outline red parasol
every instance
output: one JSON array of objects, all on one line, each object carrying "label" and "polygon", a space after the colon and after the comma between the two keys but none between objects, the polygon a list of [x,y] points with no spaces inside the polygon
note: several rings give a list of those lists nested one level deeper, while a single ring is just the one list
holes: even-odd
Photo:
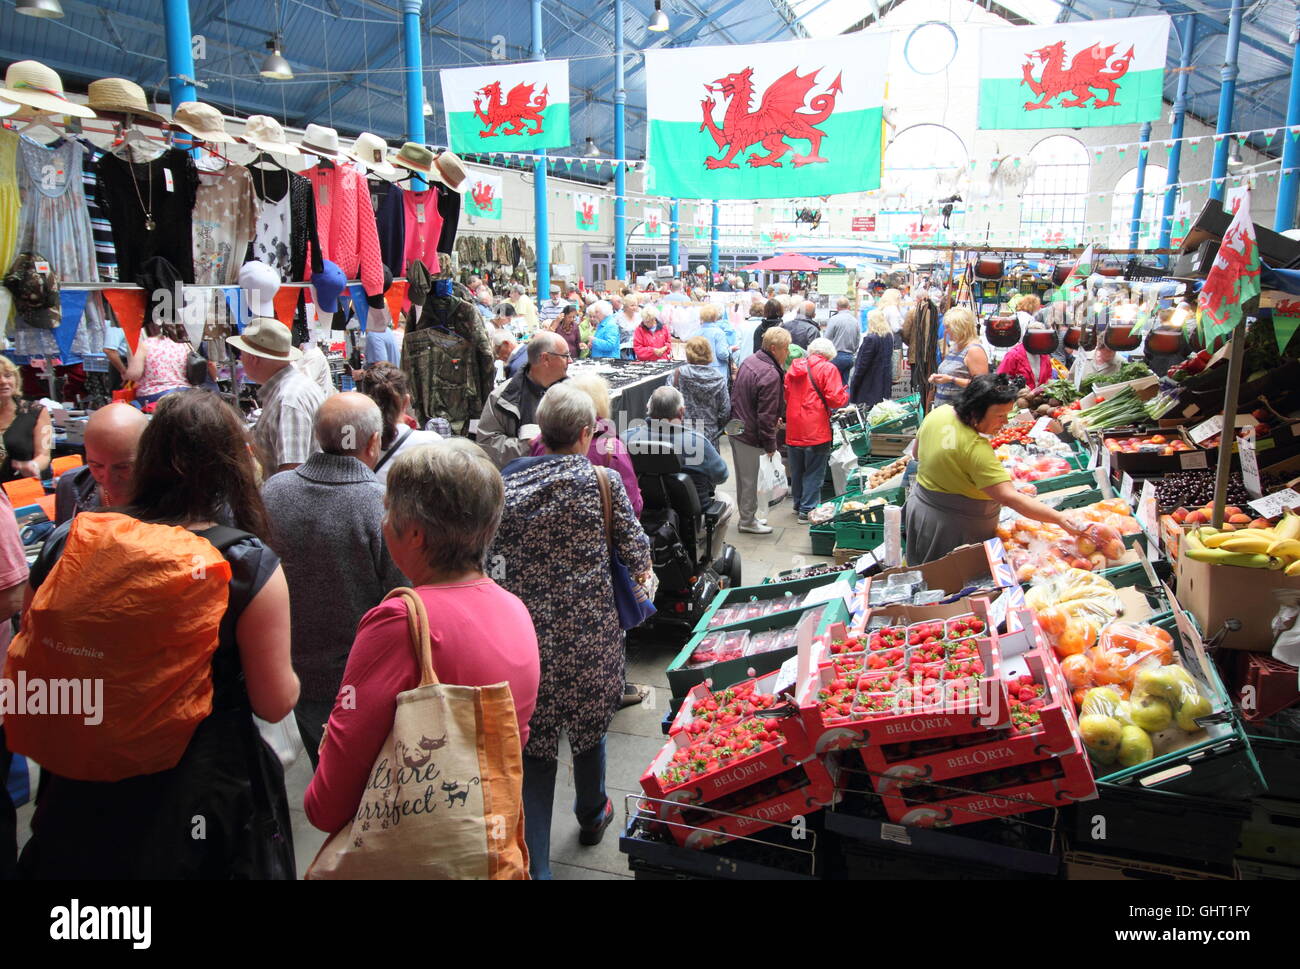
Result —
[{"label": "red parasol", "polygon": [[828,263],[824,263],[806,256],[796,253],[786,253],[771,257],[740,268],[747,271],[800,272],[815,272],[820,270],[837,268]]}]

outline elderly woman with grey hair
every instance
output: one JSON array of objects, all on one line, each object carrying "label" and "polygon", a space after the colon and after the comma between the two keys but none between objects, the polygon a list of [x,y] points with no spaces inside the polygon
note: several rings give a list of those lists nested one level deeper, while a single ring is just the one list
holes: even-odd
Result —
[{"label": "elderly woman with grey hair", "polygon": [[[503,504],[503,480],[491,461],[469,441],[455,445],[415,447],[394,458],[388,478],[383,533],[389,553],[424,603],[429,619],[433,669],[443,684],[482,686],[508,682],[513,699],[522,743],[526,745],[539,682],[538,643],[526,605],[486,574],[487,552],[497,531]],[[314,827],[333,833],[352,821],[370,778],[371,769],[390,732],[399,695],[416,687],[422,677],[410,645],[406,605],[402,599],[387,599],[368,611],[360,621],[319,753],[319,764],[304,797],[305,812]]]},{"label": "elderly woman with grey hair", "polygon": [[[561,732],[566,733],[573,757],[574,805],[582,845],[597,845],[615,813],[605,790],[605,735],[625,692],[623,639],[611,580],[611,556],[616,552],[634,577],[646,578],[651,570],[650,544],[634,514],[618,474],[593,466],[586,456],[597,421],[592,397],[578,388],[559,382],[548,390],[536,413],[548,454],[514,460],[502,472],[505,483],[505,509],[492,553],[500,558],[503,586],[520,597],[533,617],[541,656],[541,681],[524,756],[524,799],[527,840],[534,878],[549,879],[551,814]],[[597,475],[605,476],[612,513],[607,536]]]}]

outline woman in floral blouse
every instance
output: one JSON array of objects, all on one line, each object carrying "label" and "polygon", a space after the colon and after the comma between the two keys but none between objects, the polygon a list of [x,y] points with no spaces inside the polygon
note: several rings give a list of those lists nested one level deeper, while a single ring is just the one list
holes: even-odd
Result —
[{"label": "woman in floral blouse", "polygon": [[563,382],[550,387],[538,407],[537,419],[548,454],[517,459],[504,468],[505,509],[490,560],[502,586],[525,602],[535,626],[541,660],[541,681],[524,754],[524,796],[526,836],[534,879],[549,879],[551,817],[560,733],[566,732],[571,747],[580,844],[597,845],[615,813],[605,790],[605,735],[624,694],[624,646],[614,596],[597,473],[606,475],[612,504],[611,543],[634,578],[651,572],[650,544],[635,516],[618,474],[594,467],[586,457],[596,422],[595,407],[589,395]]}]

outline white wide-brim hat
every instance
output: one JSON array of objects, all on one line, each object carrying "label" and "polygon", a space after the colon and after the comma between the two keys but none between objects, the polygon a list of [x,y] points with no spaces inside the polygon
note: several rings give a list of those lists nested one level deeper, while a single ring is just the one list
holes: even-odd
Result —
[{"label": "white wide-brim hat", "polygon": [[301,153],[297,146],[288,143],[282,126],[273,118],[263,115],[254,115],[245,120],[245,127],[239,139],[258,150],[293,157],[299,157]]},{"label": "white wide-brim hat", "polygon": [[94,110],[66,99],[60,75],[36,60],[13,62],[6,71],[4,88],[0,88],[0,99],[34,108],[40,111],[83,118],[96,118]]}]

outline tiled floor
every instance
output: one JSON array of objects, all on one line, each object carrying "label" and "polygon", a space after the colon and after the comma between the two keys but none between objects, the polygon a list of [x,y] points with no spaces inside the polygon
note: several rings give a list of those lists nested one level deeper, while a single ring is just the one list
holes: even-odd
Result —
[{"label": "tiled floor", "polygon": [[[670,692],[665,671],[678,646],[641,643],[629,649],[627,679],[654,689],[644,705],[620,711],[613,721],[607,743],[607,789],[615,804],[616,818],[598,847],[579,846],[572,811],[573,795],[568,745],[561,744],[552,827],[552,868],[555,879],[613,879],[630,877],[626,859],[618,850],[618,833],[627,818],[627,797],[639,791],[639,776],[664,742],[660,724],[668,709]],[[797,523],[789,500],[770,510],[768,520],[774,532],[763,536],[733,532],[729,539],[741,553],[744,585],[756,584],[779,571],[828,560],[812,555],[807,526]],[[326,837],[310,825],[301,807],[303,794],[310,779],[310,765],[304,754],[286,775],[299,874],[305,871]],[[26,840],[32,804],[19,808],[19,845]],[[730,448],[724,443],[721,454],[730,466]],[[734,495],[734,484],[729,482],[720,489]]]}]

